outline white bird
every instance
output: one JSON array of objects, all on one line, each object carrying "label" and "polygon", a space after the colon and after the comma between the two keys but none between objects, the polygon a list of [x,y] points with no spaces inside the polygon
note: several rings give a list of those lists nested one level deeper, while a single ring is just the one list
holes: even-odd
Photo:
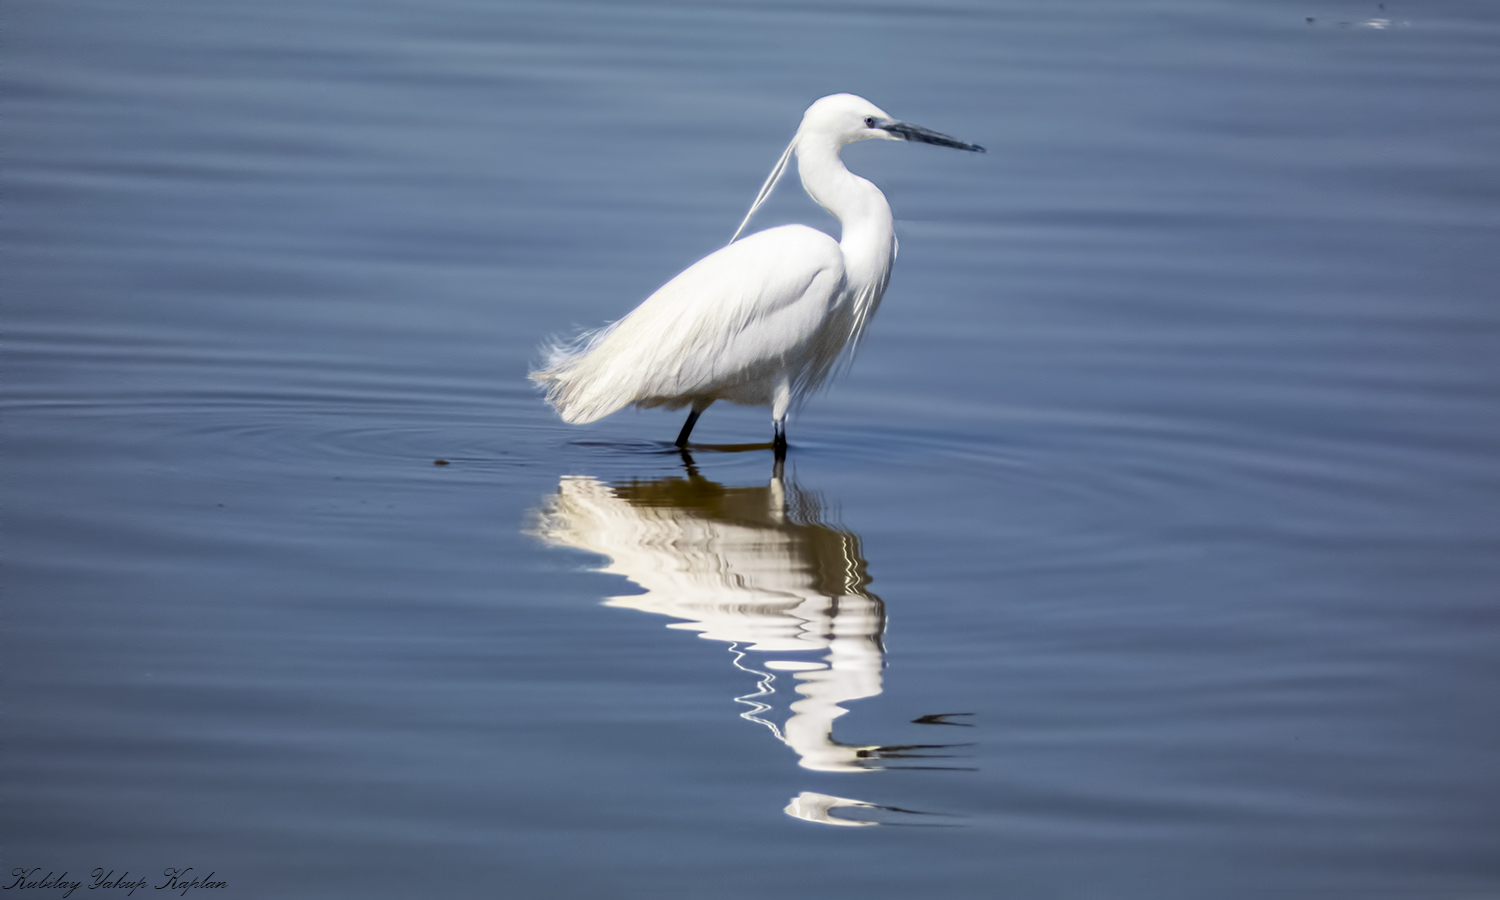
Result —
[{"label": "white bird", "polygon": [[[565,422],[589,423],[627,406],[692,408],[675,444],[684,448],[699,416],[715,401],[771,407],[776,455],[786,453],[785,421],[792,406],[824,383],[845,350],[851,355],[885,291],[897,249],[891,210],[882,192],[869,181],[848,171],[838,155],[844,145],[870,139],[917,141],[979,152],[982,147],[894,119],[865,99],[849,94],[836,94],[814,101],[728,246],[705,257],[664,285],[625,317],[566,345],[550,347],[545,367],[531,374]],[[841,222],[841,240],[804,225],[779,226],[738,239],[751,218],[770,195],[795,151],[803,189]]]}]

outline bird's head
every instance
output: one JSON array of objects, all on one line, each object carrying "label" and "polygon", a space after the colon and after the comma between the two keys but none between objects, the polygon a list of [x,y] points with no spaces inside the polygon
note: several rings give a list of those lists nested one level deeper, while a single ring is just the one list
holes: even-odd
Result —
[{"label": "bird's head", "polygon": [[826,96],[814,102],[805,112],[801,125],[770,174],[730,243],[736,240],[774,189],[794,152],[805,160],[805,153],[814,149],[825,152],[831,150],[836,156],[840,148],[848,144],[871,139],[917,141],[982,153],[984,148],[925,128],[896,120],[867,100],[852,94],[843,93]]},{"label": "bird's head", "polygon": [[871,139],[916,141],[983,153],[985,148],[925,128],[896,120],[866,99],[851,94],[843,93],[826,96],[814,102],[805,113],[798,133],[799,137],[828,140],[839,146]]}]

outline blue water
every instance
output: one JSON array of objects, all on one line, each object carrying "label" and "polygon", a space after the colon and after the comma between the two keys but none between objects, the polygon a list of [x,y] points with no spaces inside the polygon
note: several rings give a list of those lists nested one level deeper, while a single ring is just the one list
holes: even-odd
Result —
[{"label": "blue water", "polygon": [[[236,897],[1448,897],[1500,894],[1500,597],[1500,12],[1486,2],[1108,2],[727,4],[25,1],[8,4],[0,118],[5,123],[3,367],[3,838],[0,869],[147,874],[189,865]],[[524,379],[543,338],[612,320],[729,236],[812,99],[847,89],[908,120],[987,146],[986,156],[881,141],[849,147],[844,160],[890,198],[902,246],[891,286],[853,371],[794,417],[785,472],[764,451],[672,453],[677,414],[624,412],[584,428],[561,424]],[[714,406],[693,436],[716,445],[768,440],[767,412]],[[756,221],[837,228],[789,179]]]}]

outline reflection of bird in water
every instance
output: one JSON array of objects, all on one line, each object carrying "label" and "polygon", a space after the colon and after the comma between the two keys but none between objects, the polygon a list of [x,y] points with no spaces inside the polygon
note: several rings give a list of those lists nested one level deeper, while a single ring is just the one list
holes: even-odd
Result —
[{"label": "reflection of bird in water", "polygon": [[[824,523],[819,499],[776,476],[764,487],[726,487],[700,476],[690,466],[686,476],[607,485],[588,476],[566,476],[540,512],[533,533],[552,544],[588,550],[610,558],[601,571],[624,575],[645,592],[608,599],[607,605],[661,614],[682,620],[667,627],[698,632],[702,638],[730,642],[737,666],[760,676],[759,692],[738,700],[752,707],[745,717],[766,726],[798,754],[801,767],[823,771],[862,771],[878,767],[881,758],[915,756],[938,745],[848,745],[832,738],[833,721],[847,712],[840,704],[882,693],[884,602],[868,590],[869,579],[857,535]],[[765,718],[777,671],[792,673],[800,699],[790,704],[790,717],[779,727]],[[750,651],[771,657],[757,666],[747,665]]]}]

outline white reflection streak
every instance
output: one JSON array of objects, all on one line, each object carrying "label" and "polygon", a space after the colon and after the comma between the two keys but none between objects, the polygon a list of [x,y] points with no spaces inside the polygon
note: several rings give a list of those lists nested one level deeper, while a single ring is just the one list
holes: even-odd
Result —
[{"label": "white reflection streak", "polygon": [[873,821],[848,819],[832,815],[831,810],[837,808],[850,808],[879,809],[875,805],[861,801],[808,791],[804,791],[792,800],[784,810],[789,816],[820,824],[853,827],[875,826],[881,823]]},{"label": "white reflection streak", "polygon": [[748,654],[739,649],[737,643],[732,643],[729,650],[734,656],[733,663],[736,668],[758,677],[756,693],[744,695],[735,698],[735,702],[750,706],[750,710],[740,714],[740,718],[765,726],[780,740],[785,742],[785,738],[780,729],[776,724],[760,717],[760,714],[773,709],[770,705],[755,698],[773,695],[775,691],[773,685],[775,678],[773,674],[748,667],[741,663]]},{"label": "white reflection streak", "polygon": [[[883,602],[864,588],[868,581],[855,536],[817,521],[816,499],[793,488],[790,511],[787,487],[776,477],[765,487],[727,488],[690,473],[689,477],[608,485],[588,476],[565,476],[538,516],[534,533],[548,543],[591,551],[610,559],[601,571],[622,575],[642,588],[643,593],[606,599],[606,605],[640,610],[680,619],[666,627],[698,632],[702,638],[730,643],[736,666],[759,677],[758,691],[736,699],[752,708],[741,716],[765,726],[796,753],[803,768],[832,772],[869,771],[881,747],[843,745],[832,738],[833,721],[847,712],[840,704],[881,694]],[[798,659],[771,659],[762,667],[792,671],[801,698],[790,704],[791,715],[781,729],[760,716],[771,707],[759,699],[774,693],[772,673],[741,664],[748,650],[774,654],[826,651],[820,664]]]}]

